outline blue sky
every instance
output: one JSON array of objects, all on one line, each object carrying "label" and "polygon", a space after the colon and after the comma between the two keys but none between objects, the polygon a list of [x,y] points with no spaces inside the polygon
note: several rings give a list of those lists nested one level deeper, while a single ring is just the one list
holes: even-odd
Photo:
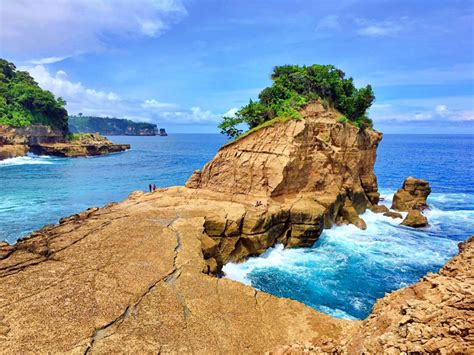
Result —
[{"label": "blue sky", "polygon": [[124,117],[156,123],[172,132],[218,132],[216,126],[222,114],[230,113],[258,95],[259,90],[270,84],[269,75],[275,65],[290,64],[334,64],[354,78],[357,85],[373,84],[377,100],[370,112],[376,128],[386,133],[474,133],[474,1],[362,1],[350,0],[332,1],[272,0],[268,1],[226,0],[140,0],[130,1],[82,0],[0,1],[0,56],[16,63],[19,68],[28,70],[43,87],[66,99],[69,113]]}]

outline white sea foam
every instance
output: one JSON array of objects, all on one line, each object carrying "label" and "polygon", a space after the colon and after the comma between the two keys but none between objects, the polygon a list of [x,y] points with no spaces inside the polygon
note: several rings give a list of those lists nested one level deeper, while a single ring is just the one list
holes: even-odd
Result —
[{"label": "white sea foam", "polygon": [[0,167],[3,166],[11,166],[32,165],[45,165],[54,164],[54,158],[47,156],[38,156],[30,154],[26,156],[11,158],[0,161]]},{"label": "white sea foam", "polygon": [[[367,230],[361,230],[352,225],[339,226],[323,231],[319,241],[313,248],[285,249],[280,245],[271,248],[261,256],[249,258],[246,262],[238,264],[230,263],[224,266],[225,277],[259,288],[271,293],[274,286],[276,294],[298,299],[326,313],[340,318],[356,319],[336,302],[331,303],[331,299],[344,298],[350,305],[351,313],[360,314],[370,310],[373,291],[358,291],[354,293],[353,282],[359,278],[370,278],[363,284],[377,289],[379,283],[386,283],[391,289],[404,287],[416,281],[418,270],[434,270],[456,253],[458,241],[447,238],[444,234],[444,229],[455,230],[457,223],[463,223],[463,229],[460,233],[474,225],[474,211],[443,211],[432,205],[432,209],[425,212],[430,221],[430,226],[421,230],[400,226],[402,219],[394,219],[368,211],[361,216],[367,223]],[[272,284],[269,288],[267,282],[274,279],[283,280],[281,285]],[[313,296],[309,296],[305,291],[293,291],[301,286],[301,290],[309,289]],[[385,203],[390,204],[391,195],[387,195]],[[290,279],[297,280],[297,284],[291,284]]]}]

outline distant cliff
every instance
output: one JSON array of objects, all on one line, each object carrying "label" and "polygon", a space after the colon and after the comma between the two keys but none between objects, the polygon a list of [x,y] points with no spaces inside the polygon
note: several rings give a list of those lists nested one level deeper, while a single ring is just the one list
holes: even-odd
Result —
[{"label": "distant cliff", "polygon": [[152,136],[159,135],[159,130],[155,124],[140,122],[135,122],[126,119],[80,116],[69,116],[69,131],[75,133],[93,133],[97,132],[103,135],[116,135],[139,136]]}]

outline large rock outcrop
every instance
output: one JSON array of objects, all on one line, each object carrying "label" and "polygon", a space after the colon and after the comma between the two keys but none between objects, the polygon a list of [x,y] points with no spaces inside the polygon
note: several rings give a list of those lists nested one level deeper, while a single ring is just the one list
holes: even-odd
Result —
[{"label": "large rock outcrop", "polygon": [[[472,239],[465,243],[460,255],[447,265],[439,275],[432,275],[411,287],[394,292],[378,302],[373,314],[363,322],[336,319],[294,301],[275,297],[234,281],[215,277],[223,263],[261,253],[277,241],[289,246],[311,245],[318,238],[322,228],[344,221],[376,203],[378,198],[376,182],[372,169],[380,134],[337,123],[334,112],[325,111],[318,106],[307,108],[303,122],[288,121],[264,129],[224,147],[202,171],[193,175],[185,187],[171,187],[150,193],[136,192],[123,202],[93,209],[62,219],[59,224],[47,226],[12,245],[0,242],[0,353],[257,353],[280,349],[286,344],[309,344],[315,352],[380,353],[386,351],[466,349],[472,344],[473,266],[474,243]],[[275,139],[275,145],[270,145],[267,135]],[[427,340],[431,334],[435,335],[435,341]],[[318,178],[319,173],[331,182]],[[311,170],[308,160],[316,167]]]},{"label": "large rock outcrop", "polygon": [[206,232],[220,245],[214,257],[219,265],[223,262],[240,260],[249,255],[258,255],[277,242],[292,247],[313,245],[325,227],[329,228],[335,223],[352,223],[364,230],[366,224],[358,215],[378,203],[377,181],[373,171],[377,147],[382,137],[381,133],[368,129],[363,131],[350,124],[343,124],[336,121],[340,114],[317,103],[307,106],[302,112],[303,120],[277,122],[222,147],[213,160],[192,175],[186,184],[187,188],[227,195],[229,199],[245,197],[252,202],[263,201],[262,206],[237,212],[228,213],[223,211],[216,216],[206,216]]},{"label": "large rock outcrop", "polygon": [[231,280],[217,278],[206,274],[210,266],[208,258],[217,247],[205,230],[206,217],[224,210],[231,213],[251,206],[248,202],[217,199],[218,195],[201,193],[181,187],[174,187],[147,194],[137,193],[121,203],[93,209],[64,219],[58,225],[48,226],[13,245],[0,244],[0,353],[86,353],[135,352],[262,353],[294,344],[308,345],[314,352],[365,353],[393,353],[416,351],[450,353],[455,350],[468,354],[473,345],[474,293],[474,237],[462,244],[461,253],[446,265],[439,274],[430,274],[414,285],[392,293],[378,301],[371,315],[362,322],[336,319],[316,311],[297,302],[272,296]]},{"label": "large rock outcrop", "polygon": [[48,155],[64,157],[74,157],[95,155],[99,155],[122,151],[129,149],[131,145],[125,144],[115,144],[104,137],[92,134],[88,137],[84,137],[78,140],[68,140],[66,133],[58,129],[43,125],[35,125],[24,127],[16,128],[4,125],[0,125],[0,160],[22,156],[24,156],[29,152],[40,155]]},{"label": "large rock outcrop", "polygon": [[400,211],[409,211],[413,209],[423,210],[428,207],[427,202],[427,198],[431,191],[429,184],[426,180],[413,178],[414,177],[408,177],[404,182],[402,187],[396,192],[393,198],[392,207],[390,208]]}]

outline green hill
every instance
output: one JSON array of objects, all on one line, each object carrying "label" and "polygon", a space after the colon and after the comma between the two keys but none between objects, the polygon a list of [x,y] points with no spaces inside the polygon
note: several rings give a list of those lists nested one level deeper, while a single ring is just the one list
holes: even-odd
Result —
[{"label": "green hill", "polygon": [[41,89],[28,72],[17,70],[14,64],[3,59],[0,59],[0,124],[17,127],[21,127],[36,124],[42,124],[57,128],[65,132],[68,130],[68,116],[65,107],[66,103],[61,97],[55,98],[53,94],[47,90]]},{"label": "green hill", "polygon": [[93,133],[97,132],[103,135],[120,135],[143,136],[153,136],[157,134],[157,126],[154,124],[139,122],[135,122],[125,119],[111,118],[84,116],[69,116],[69,130],[73,133],[84,133],[88,132]]}]

